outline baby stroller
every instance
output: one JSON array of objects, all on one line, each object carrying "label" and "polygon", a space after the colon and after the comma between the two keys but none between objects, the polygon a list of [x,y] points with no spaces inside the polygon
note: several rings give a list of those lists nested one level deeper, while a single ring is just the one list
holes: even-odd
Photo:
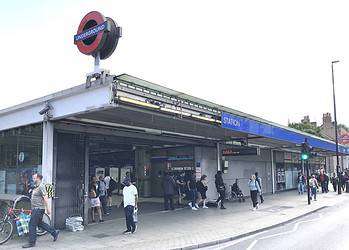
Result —
[{"label": "baby stroller", "polygon": [[238,200],[240,202],[245,202],[245,198],[242,192],[237,183],[236,181],[231,187],[231,193],[229,198],[233,201]]}]

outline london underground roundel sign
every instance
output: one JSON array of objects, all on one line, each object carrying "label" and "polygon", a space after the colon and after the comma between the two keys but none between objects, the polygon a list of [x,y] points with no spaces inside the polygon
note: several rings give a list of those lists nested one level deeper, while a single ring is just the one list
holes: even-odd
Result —
[{"label": "london underground roundel sign", "polygon": [[95,56],[99,53],[101,59],[105,59],[109,57],[114,51],[117,45],[118,40],[121,36],[121,27],[118,27],[114,20],[108,17],[104,17],[100,12],[96,11],[92,11],[85,15],[83,19],[82,19],[78,28],[77,33],[74,37],[74,42],[77,46],[80,52],[84,54],[89,55]]}]

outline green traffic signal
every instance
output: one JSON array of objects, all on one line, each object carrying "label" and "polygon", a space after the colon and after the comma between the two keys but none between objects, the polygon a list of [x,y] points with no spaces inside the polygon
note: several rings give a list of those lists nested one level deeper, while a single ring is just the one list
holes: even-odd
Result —
[{"label": "green traffic signal", "polygon": [[305,153],[302,153],[301,155],[301,159],[304,160],[308,160],[309,158],[309,154]]}]

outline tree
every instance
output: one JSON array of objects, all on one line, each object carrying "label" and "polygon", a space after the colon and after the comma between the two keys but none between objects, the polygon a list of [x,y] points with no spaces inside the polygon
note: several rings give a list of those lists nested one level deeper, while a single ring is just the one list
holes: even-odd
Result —
[{"label": "tree", "polygon": [[289,123],[288,126],[290,127],[301,131],[307,133],[323,138],[323,137],[320,132],[321,131],[320,127],[318,127],[315,125],[311,123]]}]

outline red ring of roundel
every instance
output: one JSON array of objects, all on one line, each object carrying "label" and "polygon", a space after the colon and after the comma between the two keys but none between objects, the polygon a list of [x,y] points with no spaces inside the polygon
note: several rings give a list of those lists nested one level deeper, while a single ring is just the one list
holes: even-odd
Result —
[{"label": "red ring of roundel", "polygon": [[[103,32],[99,32],[94,42],[89,45],[84,44],[82,40],[77,42],[76,44],[80,52],[84,54],[89,55],[93,54],[98,48],[103,37]],[[79,27],[78,28],[77,34],[80,34],[83,30],[83,29],[87,22],[91,20],[95,20],[98,25],[106,21],[105,17],[100,13],[96,11],[92,11],[85,15],[85,16],[80,23]]]}]

